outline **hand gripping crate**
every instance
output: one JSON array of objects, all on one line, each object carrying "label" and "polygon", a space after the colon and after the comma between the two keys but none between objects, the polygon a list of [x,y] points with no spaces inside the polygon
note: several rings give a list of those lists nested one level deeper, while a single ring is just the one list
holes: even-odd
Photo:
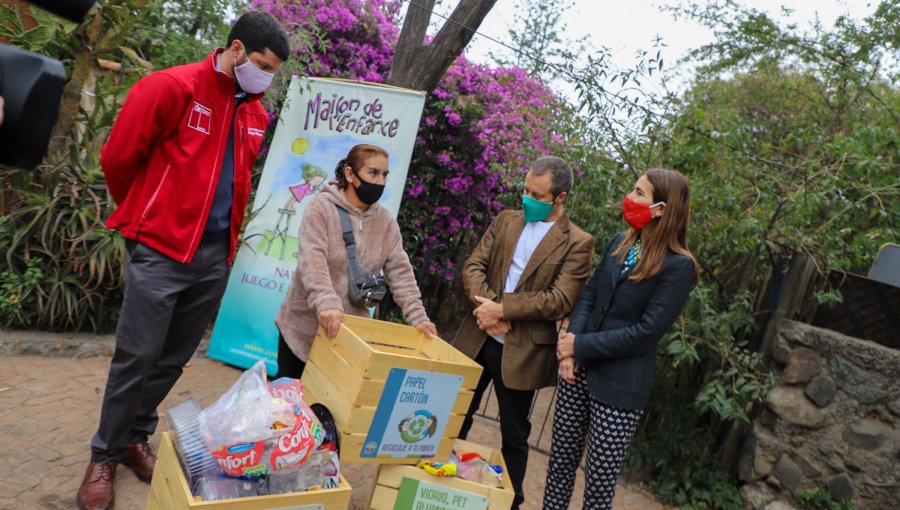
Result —
[{"label": "hand gripping crate", "polygon": [[[501,465],[503,472],[500,488],[454,477],[440,477],[434,476],[414,466],[404,465],[379,465],[376,481],[371,494],[368,506],[371,510],[392,510],[398,495],[400,485],[404,477],[426,481],[432,484],[486,497],[489,510],[510,510],[515,496],[502,454],[500,450],[458,439],[454,442],[457,454],[477,452],[492,465]],[[437,460],[449,459],[448,455]]]},{"label": "hand gripping crate", "polygon": [[315,339],[301,379],[308,402],[321,402],[331,411],[339,431],[341,463],[365,463],[416,464],[419,458],[364,457],[360,455],[391,369],[397,368],[462,376],[462,382],[435,457],[448,457],[473,397],[482,367],[438,337],[430,338],[415,327],[346,315],[337,336],[329,341],[320,328]]},{"label": "hand gripping crate", "polygon": [[351,487],[341,474],[339,486],[333,489],[322,490],[211,501],[204,501],[192,495],[185,474],[177,457],[170,432],[164,432],[161,437],[156,466],[153,474],[147,510],[174,510],[197,509],[224,510],[255,510],[302,507],[308,505],[312,508],[318,507],[324,510],[346,510],[349,506],[351,498]]}]

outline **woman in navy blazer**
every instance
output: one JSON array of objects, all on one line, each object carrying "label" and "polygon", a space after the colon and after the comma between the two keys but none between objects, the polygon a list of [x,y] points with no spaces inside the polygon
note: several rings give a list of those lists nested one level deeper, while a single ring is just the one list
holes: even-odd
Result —
[{"label": "woman in navy blazer", "polygon": [[550,462],[543,509],[567,509],[572,495],[576,472],[588,438],[589,448],[585,477],[584,509],[611,508],[617,480],[627,448],[649,396],[655,365],[657,344],[681,313],[697,277],[697,264],[686,243],[690,211],[689,187],[684,175],[672,170],[649,170],[639,178],[633,189],[624,199],[623,214],[632,229],[615,236],[608,244],[603,259],[580,296],[572,313],[568,330],[560,333],[557,350],[560,378],[554,421]]}]

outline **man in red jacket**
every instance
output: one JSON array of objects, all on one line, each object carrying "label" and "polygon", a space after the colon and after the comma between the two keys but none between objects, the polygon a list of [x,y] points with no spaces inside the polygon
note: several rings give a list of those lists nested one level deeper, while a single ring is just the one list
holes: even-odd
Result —
[{"label": "man in red jacket", "polygon": [[202,62],[165,69],[141,79],[131,90],[100,156],[110,194],[118,205],[107,221],[107,227],[119,230],[126,239],[125,292],[116,333],[116,349],[112,359],[97,432],[91,443],[91,460],[77,495],[77,506],[82,509],[109,509],[114,503],[113,479],[119,462],[133,469],[139,478],[149,482],[157,459],[146,441],[155,431],[158,420],[156,409],[173,386],[193,354],[223,294],[250,191],[250,177],[269,119],[259,102],[277,70],[290,54],[288,34],[269,13],[248,12],[235,21],[224,49],[216,49]]}]

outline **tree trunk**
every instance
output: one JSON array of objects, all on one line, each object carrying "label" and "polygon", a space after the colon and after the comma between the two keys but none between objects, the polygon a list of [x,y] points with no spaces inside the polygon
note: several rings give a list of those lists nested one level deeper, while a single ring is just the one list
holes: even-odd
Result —
[{"label": "tree trunk", "polygon": [[56,155],[63,153],[73,141],[72,131],[79,114],[86,82],[90,79],[97,63],[97,57],[118,47],[129,35],[137,16],[134,12],[146,6],[148,0],[127,0],[119,3],[132,12],[119,20],[120,25],[115,33],[109,33],[107,24],[100,9],[92,11],[90,16],[78,29],[75,36],[80,38],[83,43],[82,49],[73,56],[73,63],[70,76],[64,88],[60,103],[57,121],[52,132],[45,161],[52,161]]},{"label": "tree trunk", "polygon": [[390,74],[386,83],[392,85],[429,92],[436,88],[442,77],[450,65],[461,53],[497,0],[461,0],[450,16],[450,20],[445,23],[430,44],[423,43],[435,0],[413,0],[409,4],[403,26],[397,44]]},{"label": "tree trunk", "polygon": [[56,155],[66,151],[71,143],[73,143],[72,132],[81,104],[84,85],[91,73],[94,62],[94,55],[90,50],[86,50],[76,55],[70,76],[63,90],[58,111],[57,121],[52,131],[45,161],[53,161]]}]

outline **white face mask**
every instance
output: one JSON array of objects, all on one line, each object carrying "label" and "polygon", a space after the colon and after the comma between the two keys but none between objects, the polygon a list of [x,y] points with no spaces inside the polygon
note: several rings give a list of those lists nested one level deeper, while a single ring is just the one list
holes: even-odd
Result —
[{"label": "white face mask", "polygon": [[267,72],[260,69],[250,61],[248,56],[248,61],[242,64],[234,66],[234,73],[237,81],[242,90],[250,94],[255,94],[262,93],[270,87],[274,77],[274,73]]}]

